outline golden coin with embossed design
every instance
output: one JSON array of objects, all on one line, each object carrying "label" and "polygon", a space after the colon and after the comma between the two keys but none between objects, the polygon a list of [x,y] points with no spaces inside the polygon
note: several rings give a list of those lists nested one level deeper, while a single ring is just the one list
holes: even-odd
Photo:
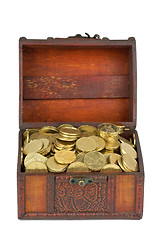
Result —
[{"label": "golden coin with embossed design", "polygon": [[82,162],[74,162],[70,164],[67,169],[67,172],[89,172],[88,166],[86,164]]},{"label": "golden coin with embossed design", "polygon": [[33,152],[39,152],[43,146],[43,144],[41,140],[33,140],[31,141],[24,146],[24,154],[26,154],[26,155]]},{"label": "golden coin with embossed design", "polygon": [[96,151],[92,151],[88,153],[87,153],[84,158],[84,162],[88,167],[90,170],[94,171],[98,171],[102,169],[106,163],[106,159],[104,155],[101,153]]},{"label": "golden coin with embossed design", "polygon": [[79,138],[76,142],[76,145],[77,149],[78,149],[83,152],[88,152],[92,151],[96,149],[97,145],[96,141],[90,137],[81,137],[83,138]]},{"label": "golden coin with embossed design", "polygon": [[76,159],[76,157],[75,153],[71,152],[73,151],[66,150],[62,150],[57,152],[56,152],[54,156],[56,161],[61,164],[69,164],[75,161]]}]

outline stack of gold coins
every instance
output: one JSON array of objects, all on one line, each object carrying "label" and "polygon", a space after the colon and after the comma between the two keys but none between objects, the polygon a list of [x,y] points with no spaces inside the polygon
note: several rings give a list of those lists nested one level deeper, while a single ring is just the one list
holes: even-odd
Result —
[{"label": "stack of gold coins", "polygon": [[58,134],[56,135],[56,139],[54,143],[53,151],[56,152],[57,152],[64,149],[69,150],[75,151],[75,146],[76,140],[80,137],[81,133],[78,129],[69,124],[62,124],[58,129]]},{"label": "stack of gold coins", "polygon": [[63,126],[59,128],[59,134],[63,137],[68,138],[74,140],[75,140],[81,136],[81,134],[80,130],[72,126],[73,127],[67,126]]},{"label": "stack of gold coins", "polygon": [[58,139],[57,138],[54,144],[55,149],[54,147],[54,149],[61,150],[65,149],[70,150],[74,150],[75,144],[77,142],[73,141],[65,141]]},{"label": "stack of gold coins", "polygon": [[104,138],[106,140],[106,144],[105,148],[110,151],[117,152],[119,152],[120,142],[119,142],[117,137],[120,130],[119,127],[113,124],[109,123],[103,123],[98,126],[100,136]]}]

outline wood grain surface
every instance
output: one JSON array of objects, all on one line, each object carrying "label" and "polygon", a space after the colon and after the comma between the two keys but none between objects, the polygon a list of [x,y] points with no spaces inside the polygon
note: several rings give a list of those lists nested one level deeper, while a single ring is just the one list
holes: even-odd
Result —
[{"label": "wood grain surface", "polygon": [[115,211],[118,212],[131,212],[135,210],[135,176],[133,175],[128,175],[124,176],[118,175],[120,176],[116,176],[116,185],[115,202]]},{"label": "wood grain surface", "polygon": [[29,175],[25,177],[25,211],[26,213],[31,212],[46,212],[46,176],[37,175],[33,175],[29,176]]},{"label": "wood grain surface", "polygon": [[46,100],[23,100],[23,121],[26,122],[95,122],[93,121],[100,122],[126,122],[130,121],[129,116],[129,100],[124,98],[119,99],[68,99]]}]

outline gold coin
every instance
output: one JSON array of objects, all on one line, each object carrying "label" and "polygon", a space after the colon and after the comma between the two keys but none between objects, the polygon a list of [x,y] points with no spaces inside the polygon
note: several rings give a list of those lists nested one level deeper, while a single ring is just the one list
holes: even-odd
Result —
[{"label": "gold coin", "polygon": [[75,161],[76,160],[76,156],[75,153],[71,152],[73,151],[66,150],[62,150],[58,152],[56,152],[54,156],[56,161],[61,164],[69,164]]},{"label": "gold coin", "polygon": [[121,168],[116,164],[107,164],[102,168],[101,172],[122,172]]},{"label": "gold coin", "polygon": [[96,151],[100,151],[104,149],[106,145],[106,144],[105,140],[100,137],[96,136],[91,136],[91,138],[95,140],[97,145],[96,150]]},{"label": "gold coin", "polygon": [[133,134],[133,142],[134,148],[136,145],[136,136],[134,132]]},{"label": "gold coin", "polygon": [[46,164],[42,162],[34,162],[30,163],[26,168],[26,171],[29,172],[43,172],[41,171],[46,172],[48,171],[47,168]]},{"label": "gold coin", "polygon": [[45,155],[49,153],[51,151],[52,145],[50,141],[48,139],[44,138],[45,139],[39,139],[42,141],[43,145],[43,148],[38,152],[41,153],[43,155]]},{"label": "gold coin", "polygon": [[59,150],[70,150],[68,151],[74,150],[74,147],[70,147],[62,146],[62,147],[55,145],[55,148]]},{"label": "gold coin", "polygon": [[54,146],[52,148],[53,153],[54,152],[55,153],[59,151],[61,151]]},{"label": "gold coin", "polygon": [[96,134],[97,132],[97,128],[93,126],[87,125],[81,125],[78,129],[82,132]]},{"label": "gold coin", "polygon": [[130,144],[123,142],[122,144],[121,142],[120,151],[121,149],[121,154],[127,154],[136,159],[137,157],[137,152],[135,150]]},{"label": "gold coin", "polygon": [[[53,138],[55,134],[54,133],[52,138],[52,134],[48,134],[42,133],[42,134],[39,132],[35,132],[37,133],[33,133],[29,138],[30,142],[32,140],[42,139],[40,138],[47,138],[51,143],[54,141],[51,141]],[[27,138],[24,142],[24,147],[27,143]]]},{"label": "gold coin", "polygon": [[103,123],[99,125],[98,126],[99,133],[102,138],[107,139],[109,137],[117,136],[119,131],[118,127],[116,125],[109,123]]},{"label": "gold coin", "polygon": [[57,139],[56,140],[55,144],[61,147],[66,147],[64,146],[69,147],[73,147],[74,146],[76,142],[74,141],[65,141]]},{"label": "gold coin", "polygon": [[76,158],[76,162],[84,162],[84,158],[86,153],[81,152],[81,153],[78,154]]},{"label": "gold coin", "polygon": [[42,148],[39,152],[41,153],[45,151],[46,148],[47,150],[48,146],[49,148],[50,142],[47,138],[42,138],[39,140],[43,143],[43,147]]},{"label": "gold coin", "polygon": [[122,160],[123,166],[125,166],[128,170],[133,172],[138,171],[138,163],[135,159],[135,157],[134,159],[131,155],[127,154],[123,154],[125,155],[122,155]]},{"label": "gold coin", "polygon": [[24,146],[24,154],[26,154],[26,155],[33,152],[39,152],[43,146],[43,142],[42,144],[41,140],[33,140],[31,141]]},{"label": "gold coin", "polygon": [[123,158],[119,158],[118,160],[118,164],[123,171],[126,172],[130,172],[123,166],[122,159]]},{"label": "gold coin", "polygon": [[65,136],[80,137],[81,133],[80,130],[76,129],[78,128],[70,127],[63,127],[59,129],[59,131],[60,135]]},{"label": "gold coin", "polygon": [[26,139],[28,134],[29,134],[29,136],[34,133],[38,132],[39,130],[40,129],[36,129],[32,128],[34,129],[26,129],[24,133],[23,134],[24,139]]},{"label": "gold coin", "polygon": [[109,159],[110,155],[111,154],[104,154],[106,160],[106,164],[110,163]]},{"label": "gold coin", "polygon": [[48,136],[46,138],[53,144],[54,144],[56,140],[56,136],[59,134],[56,133],[54,134],[48,134]]},{"label": "gold coin", "polygon": [[90,170],[94,171],[98,171],[102,169],[106,163],[106,159],[104,155],[101,153],[96,151],[92,151],[88,153],[87,153],[84,158],[84,162],[88,167]]},{"label": "gold coin", "polygon": [[123,142],[128,144],[132,146],[133,146],[133,144],[125,138],[119,135],[118,134],[118,139],[122,144]]},{"label": "gold coin", "polygon": [[56,127],[52,126],[45,126],[40,129],[40,133],[53,133],[51,134],[56,133],[58,132],[58,129]]},{"label": "gold coin", "polygon": [[47,159],[47,158],[38,153],[37,153],[31,152],[33,153],[30,153],[25,157],[24,162],[24,166],[27,167],[30,163],[35,161],[40,162],[46,163]]},{"label": "gold coin", "polygon": [[81,137],[83,138],[79,138],[76,142],[76,145],[77,149],[78,149],[83,152],[88,152],[92,151],[96,149],[97,145],[96,141],[90,137]]},{"label": "gold coin", "polygon": [[50,172],[55,172],[59,173],[60,172],[64,172],[66,169],[68,165],[61,164],[57,163],[53,155],[52,157],[48,158],[47,162],[47,166]]},{"label": "gold coin", "polygon": [[86,164],[82,162],[74,162],[70,164],[67,169],[67,172],[89,172],[89,170]]},{"label": "gold coin", "polygon": [[64,141],[70,141],[70,142],[78,140],[77,139],[77,137],[63,136],[59,134],[56,134],[56,139],[58,139]]},{"label": "gold coin", "polygon": [[120,134],[122,134],[125,127],[123,124],[118,123],[114,123],[118,128],[119,135]]},{"label": "gold coin", "polygon": [[74,127],[70,124],[63,124],[59,126],[58,129],[58,130],[63,127],[72,127],[72,128]]},{"label": "gold coin", "polygon": [[81,132],[81,137],[85,137],[94,136],[96,135],[96,133],[88,132]]},{"label": "gold coin", "polygon": [[101,151],[104,155],[107,154],[111,155],[113,152],[114,154],[114,152],[113,148],[112,150],[104,149]]},{"label": "gold coin", "polygon": [[110,155],[109,160],[111,164],[117,164],[118,163],[118,159],[121,158],[121,155],[114,153]]},{"label": "gold coin", "polygon": [[120,145],[120,142],[117,140],[113,141],[110,141],[106,142],[106,146],[104,147],[108,150],[115,151],[118,149],[119,149]]},{"label": "gold coin", "polygon": [[36,132],[30,135],[30,141],[33,140],[39,139],[37,138],[40,136],[40,132]]}]

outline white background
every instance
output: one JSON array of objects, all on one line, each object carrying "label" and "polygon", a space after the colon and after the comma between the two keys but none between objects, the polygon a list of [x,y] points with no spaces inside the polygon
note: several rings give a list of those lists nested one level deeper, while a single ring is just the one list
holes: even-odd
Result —
[{"label": "white background", "polygon": [[[25,0],[17,1],[1,0],[0,5],[0,99],[0,170],[0,215],[1,223],[0,238],[3,239],[42,239],[99,239],[144,239],[149,237],[157,239],[162,239],[162,228],[163,198],[162,194],[163,190],[163,154],[162,149],[163,129],[162,125],[163,75],[163,17],[161,0],[145,0],[141,1],[125,0],[103,1],[105,0],[59,1]],[[16,173],[18,142],[18,108],[19,86],[18,39],[22,36],[35,39],[41,39],[49,37],[65,37],[74,35],[78,33],[84,34],[87,31],[92,37],[96,32],[102,37],[108,37],[111,39],[126,39],[132,36],[136,37],[137,43],[138,103],[137,128],[139,135],[144,159],[145,173],[145,184],[144,217],[141,221],[121,220],[69,221],[21,221],[17,219],[17,196]]]}]

